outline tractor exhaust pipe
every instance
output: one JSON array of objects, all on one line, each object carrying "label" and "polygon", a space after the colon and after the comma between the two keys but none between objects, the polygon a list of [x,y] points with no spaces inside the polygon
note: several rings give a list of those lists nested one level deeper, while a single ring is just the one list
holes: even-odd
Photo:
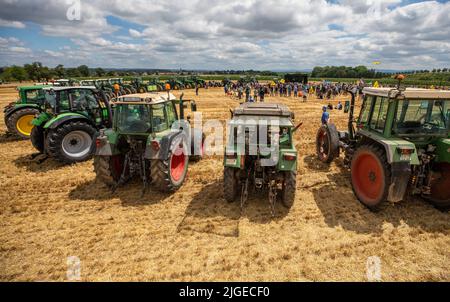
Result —
[{"label": "tractor exhaust pipe", "polygon": [[350,139],[353,140],[354,138],[354,131],[353,124],[354,112],[355,102],[356,88],[354,88],[347,91],[351,94],[351,99],[349,112],[348,129]]}]

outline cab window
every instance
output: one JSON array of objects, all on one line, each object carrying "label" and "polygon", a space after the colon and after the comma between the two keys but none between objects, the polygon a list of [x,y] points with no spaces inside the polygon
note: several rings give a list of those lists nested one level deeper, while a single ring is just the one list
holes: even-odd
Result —
[{"label": "cab window", "polygon": [[389,102],[387,98],[381,97],[376,97],[373,112],[370,123],[370,128],[377,131],[378,132],[383,132],[384,130],[386,121]]},{"label": "cab window", "polygon": [[369,117],[370,112],[372,104],[373,97],[366,97],[363,103],[363,104],[360,115],[359,122],[359,123],[363,124],[367,124]]},{"label": "cab window", "polygon": [[99,108],[99,105],[92,91],[93,90],[83,89],[77,89],[70,92],[72,103],[73,108],[80,110],[95,109]]},{"label": "cab window", "polygon": [[167,114],[167,118],[169,125],[170,128],[172,125],[176,120],[176,115],[174,107],[174,104],[169,102],[169,103],[166,104]]},{"label": "cab window", "polygon": [[165,108],[166,108],[165,104],[157,104],[152,106],[152,123],[153,131],[156,132],[160,132],[169,129],[166,112]]}]

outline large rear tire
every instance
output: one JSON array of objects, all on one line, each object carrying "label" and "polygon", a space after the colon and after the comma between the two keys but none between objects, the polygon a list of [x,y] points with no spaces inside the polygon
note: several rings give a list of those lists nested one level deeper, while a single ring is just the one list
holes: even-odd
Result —
[{"label": "large rear tire", "polygon": [[431,195],[423,195],[423,197],[437,208],[441,210],[450,210],[450,189],[449,191],[450,183],[450,163],[436,163],[433,168],[434,172],[438,174],[434,177],[431,183]]},{"label": "large rear tire", "polygon": [[331,163],[335,158],[339,156],[339,135],[335,125],[333,124],[326,125],[322,125],[319,129],[316,136],[316,150],[318,158],[321,162],[326,163]]},{"label": "large rear tire", "polygon": [[297,173],[295,172],[285,172],[285,173],[282,192],[282,202],[283,206],[289,209],[293,206],[295,198],[296,186],[296,179]]},{"label": "large rear tire", "polygon": [[44,153],[44,140],[45,142],[44,133],[44,129],[40,126],[34,126],[31,132],[31,136],[30,136],[32,144],[36,150],[37,149],[40,153]]},{"label": "large rear tire", "polygon": [[120,155],[113,156],[94,156],[94,170],[96,174],[96,178],[105,184],[110,187],[117,185],[120,179],[124,166],[124,156]]},{"label": "large rear tire", "polygon": [[359,201],[367,207],[373,210],[377,210],[380,204],[387,199],[390,185],[391,185],[391,174],[384,150],[372,145],[363,145],[356,150],[351,162],[351,177],[352,187],[355,194]]},{"label": "large rear tire", "polygon": [[183,140],[180,147],[180,143],[175,144],[169,154],[167,160],[151,160],[151,173],[152,183],[160,192],[172,192],[177,190],[181,187],[185,180],[187,173],[189,159],[186,144]]},{"label": "large rear tire", "polygon": [[226,201],[231,203],[235,201],[239,191],[239,185],[238,180],[236,176],[236,169],[234,168],[228,167],[224,167],[224,183],[223,187],[224,197]]},{"label": "large rear tire", "polygon": [[72,163],[85,161],[92,157],[96,149],[95,140],[97,133],[96,129],[88,123],[80,121],[72,121],[59,126],[55,129],[50,130],[47,136],[47,142],[48,146],[47,151],[50,156],[63,163],[71,164]]},{"label": "large rear tire", "polygon": [[35,117],[40,111],[34,108],[23,108],[25,109],[18,110],[11,114],[7,119],[6,124],[8,131],[18,136],[23,139],[29,139],[31,135],[31,132],[34,127],[31,123]]}]

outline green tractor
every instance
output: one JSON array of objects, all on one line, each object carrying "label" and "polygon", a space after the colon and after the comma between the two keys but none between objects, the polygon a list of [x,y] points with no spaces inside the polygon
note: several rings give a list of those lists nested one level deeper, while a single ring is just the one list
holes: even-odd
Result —
[{"label": "green tractor", "polygon": [[159,80],[159,78],[151,78],[147,83],[147,92],[164,91],[165,89],[165,82]]},{"label": "green tractor", "polygon": [[[146,85],[140,77],[136,77],[131,80],[131,85],[133,88],[133,93],[144,93],[148,92],[148,85]],[[152,91],[156,91],[157,89],[157,88],[154,90],[150,90]]]},{"label": "green tractor", "polygon": [[240,192],[240,205],[242,209],[248,197],[248,192],[250,184],[256,191],[268,190],[269,195],[269,202],[272,215],[275,215],[275,205],[278,195],[281,195],[282,204],[287,208],[292,207],[295,197],[297,169],[297,153],[293,140],[293,135],[301,125],[293,126],[294,115],[286,106],[278,104],[252,103],[244,103],[232,112],[232,119],[229,124],[228,141],[225,149],[224,164],[224,197],[229,202],[234,202]]},{"label": "green tractor", "polygon": [[318,131],[316,140],[318,159],[325,163],[329,163],[339,156],[341,149],[344,154],[344,165],[350,169],[353,191],[360,202],[371,209],[378,209],[383,201],[397,202],[403,200],[407,194],[421,196],[438,207],[447,208],[450,204],[450,141],[449,137],[450,121],[450,91],[415,89],[401,89],[400,84],[395,88],[364,88],[363,93],[364,97],[360,116],[354,122],[355,91],[350,92],[352,96],[349,108],[348,131],[337,131],[335,124],[323,125]]},{"label": "green tractor", "polygon": [[169,84],[171,90],[180,90],[184,89],[184,86],[182,81],[181,81],[177,78],[171,78],[165,82],[167,83],[165,84]]},{"label": "green tractor", "polygon": [[170,92],[154,92],[150,93],[121,96],[116,99],[114,106],[114,119],[111,129],[102,129],[96,141],[97,149],[94,159],[94,168],[98,179],[114,190],[134,177],[140,177],[143,184],[143,194],[150,183],[159,190],[165,192],[174,191],[181,187],[185,179],[188,167],[189,158],[199,160],[203,155],[203,149],[204,137],[201,130],[195,128],[191,129],[189,122],[185,121],[185,109],[190,102],[191,106],[191,111],[196,112],[196,101],[177,99]]},{"label": "green tractor", "polygon": [[103,92],[93,87],[84,87],[62,87],[44,88],[45,96],[44,109],[42,113],[32,121],[33,127],[31,134],[31,139],[33,146],[40,152],[36,155],[43,154],[52,157],[63,163],[72,163],[84,161],[90,158],[95,153],[95,140],[99,129],[110,126],[112,122],[112,117],[110,105]]},{"label": "green tractor", "polygon": [[33,126],[31,123],[35,116],[39,114],[45,99],[45,95],[42,88],[51,87],[47,85],[37,85],[35,86],[24,86],[18,88],[19,98],[18,100],[7,105],[4,109],[4,120],[9,133],[16,135],[24,139],[29,139],[30,137]]}]

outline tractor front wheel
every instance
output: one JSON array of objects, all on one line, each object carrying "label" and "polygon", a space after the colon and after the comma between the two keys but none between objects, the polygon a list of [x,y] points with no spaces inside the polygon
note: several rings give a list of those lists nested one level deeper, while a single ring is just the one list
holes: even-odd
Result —
[{"label": "tractor front wheel", "polygon": [[333,124],[326,125],[322,125],[319,129],[316,136],[316,149],[317,155],[320,161],[324,163],[331,163],[335,158],[339,156],[339,135],[335,125]]},{"label": "tractor front wheel", "polygon": [[289,209],[291,208],[293,204],[295,199],[296,185],[296,176],[297,176],[296,172],[286,172],[284,178],[282,192],[282,205]]},{"label": "tractor front wheel", "polygon": [[110,187],[112,187],[118,184],[124,168],[124,156],[120,155],[116,155],[112,156],[94,156],[94,170],[96,174],[97,179],[105,184]]},{"label": "tractor front wheel", "polygon": [[369,208],[375,210],[381,203],[387,199],[389,189],[391,182],[391,174],[384,150],[372,145],[363,145],[357,149],[352,159],[351,166],[351,180],[353,190],[359,201]]},{"label": "tractor front wheel", "polygon": [[32,144],[40,153],[44,153],[44,129],[40,126],[36,126],[32,128],[31,132],[31,136],[30,136]]},{"label": "tractor front wheel", "polygon": [[97,133],[96,129],[87,123],[80,121],[76,121],[72,122],[69,122],[51,130],[47,136],[48,150],[49,155],[61,162],[71,164],[69,163],[81,162],[89,159],[94,154],[96,146],[94,142]]},{"label": "tractor front wheel", "polygon": [[169,153],[168,159],[164,160],[152,160],[151,165],[151,176],[153,185],[160,191],[165,192],[171,192],[179,189],[184,182],[187,174],[188,163],[189,159],[186,145],[184,141],[180,143],[175,145]]},{"label": "tractor front wheel", "polygon": [[236,174],[236,169],[229,167],[224,167],[224,182],[223,187],[224,197],[226,201],[231,202],[229,203],[234,202],[238,194],[239,190],[239,185],[238,180]]},{"label": "tractor front wheel", "polygon": [[12,133],[17,135],[23,139],[29,139],[31,135],[31,132],[34,126],[31,123],[35,116],[35,115],[39,114],[39,110],[34,108],[23,108],[25,109],[18,110],[10,115],[7,120],[6,124],[8,131]]}]

